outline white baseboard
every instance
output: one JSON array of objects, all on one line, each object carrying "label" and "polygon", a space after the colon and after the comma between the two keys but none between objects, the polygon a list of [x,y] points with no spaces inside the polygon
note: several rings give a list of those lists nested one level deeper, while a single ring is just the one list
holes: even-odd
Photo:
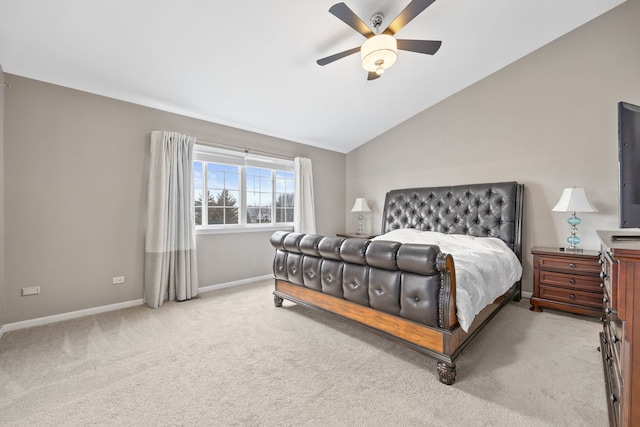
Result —
[{"label": "white baseboard", "polygon": [[247,279],[240,280],[214,285],[207,286],[199,288],[199,292],[203,293],[215,290],[241,285],[274,278],[273,274],[268,274],[270,275],[259,276]]},{"label": "white baseboard", "polygon": [[[0,327],[0,340],[4,333],[21,329],[43,325],[97,314],[136,306],[144,304],[143,299],[129,301],[91,308],[49,316],[42,317],[23,321],[6,324]],[[236,286],[273,278],[272,274],[261,276],[198,288],[200,293]]]},{"label": "white baseboard", "polygon": [[526,299],[530,299],[532,295],[532,292],[523,291],[521,294],[522,298]]},{"label": "white baseboard", "polygon": [[13,323],[5,324],[2,328],[4,332],[7,332],[21,329],[53,323],[106,312],[136,306],[143,304],[143,300],[141,299],[119,303],[96,307],[48,316],[22,321]]}]

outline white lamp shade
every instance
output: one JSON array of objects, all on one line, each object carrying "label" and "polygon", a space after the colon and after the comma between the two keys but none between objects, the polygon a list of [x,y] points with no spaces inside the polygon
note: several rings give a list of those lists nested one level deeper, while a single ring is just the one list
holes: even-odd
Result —
[{"label": "white lamp shade", "polygon": [[396,62],[397,56],[397,41],[393,36],[383,34],[370,37],[361,47],[361,59],[363,68],[370,72],[376,72],[378,68],[387,69]]},{"label": "white lamp shade", "polygon": [[560,199],[552,210],[560,212],[599,212],[589,202],[586,196],[584,189],[575,187],[564,189]]},{"label": "white lamp shade", "polygon": [[371,211],[369,207],[365,198],[357,198],[351,211],[352,212],[371,212]]}]

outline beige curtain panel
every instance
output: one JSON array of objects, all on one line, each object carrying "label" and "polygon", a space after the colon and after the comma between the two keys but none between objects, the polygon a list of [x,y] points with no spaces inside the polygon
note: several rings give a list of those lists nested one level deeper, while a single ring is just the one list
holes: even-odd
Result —
[{"label": "beige curtain panel", "polygon": [[312,164],[311,159],[302,157],[294,157],[295,186],[294,215],[294,231],[304,233],[308,233],[312,234],[316,233],[316,227],[314,201],[313,180]]},{"label": "beige curtain panel", "polygon": [[151,135],[150,148],[150,169],[148,189],[147,222],[145,253],[145,270],[144,301],[149,307],[156,308],[160,306],[167,300],[188,300],[198,295],[198,283],[196,259],[193,178],[193,149],[196,138],[173,132],[153,131]]}]

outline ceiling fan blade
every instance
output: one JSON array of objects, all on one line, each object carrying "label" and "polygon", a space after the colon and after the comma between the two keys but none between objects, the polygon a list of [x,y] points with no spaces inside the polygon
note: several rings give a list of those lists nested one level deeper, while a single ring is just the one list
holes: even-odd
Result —
[{"label": "ceiling fan blade", "polygon": [[374,80],[380,77],[380,75],[375,72],[368,72],[368,76],[367,79],[368,81],[373,80]]},{"label": "ceiling fan blade", "polygon": [[356,47],[327,57],[316,60],[317,64],[323,66],[342,58],[350,55],[360,51],[360,47]]},{"label": "ceiling fan blade", "polygon": [[417,16],[436,0],[412,0],[406,7],[389,25],[385,30],[384,33],[393,35],[396,33]]},{"label": "ceiling fan blade", "polygon": [[329,12],[367,38],[371,38],[374,34],[371,30],[349,7],[344,3],[337,3],[330,8]]},{"label": "ceiling fan blade", "polygon": [[438,51],[441,46],[442,42],[440,41],[423,40],[419,40],[397,39],[397,48],[402,50],[415,52],[420,53],[433,55]]}]

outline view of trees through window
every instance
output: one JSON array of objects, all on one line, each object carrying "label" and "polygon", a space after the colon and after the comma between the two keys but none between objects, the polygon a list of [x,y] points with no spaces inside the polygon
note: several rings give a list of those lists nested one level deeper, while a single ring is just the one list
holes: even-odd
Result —
[{"label": "view of trees through window", "polygon": [[198,161],[194,161],[195,218],[197,226],[218,225],[238,225],[288,223],[293,222],[294,202],[294,172],[260,167],[227,165]]},{"label": "view of trees through window", "polygon": [[[213,225],[216,224],[238,224],[238,212],[237,199],[230,194],[228,190],[223,190],[215,195],[208,191],[207,196],[208,217],[207,224]],[[202,208],[203,206],[202,193],[199,193],[198,197],[195,201],[195,209],[196,225],[202,225]]]}]

